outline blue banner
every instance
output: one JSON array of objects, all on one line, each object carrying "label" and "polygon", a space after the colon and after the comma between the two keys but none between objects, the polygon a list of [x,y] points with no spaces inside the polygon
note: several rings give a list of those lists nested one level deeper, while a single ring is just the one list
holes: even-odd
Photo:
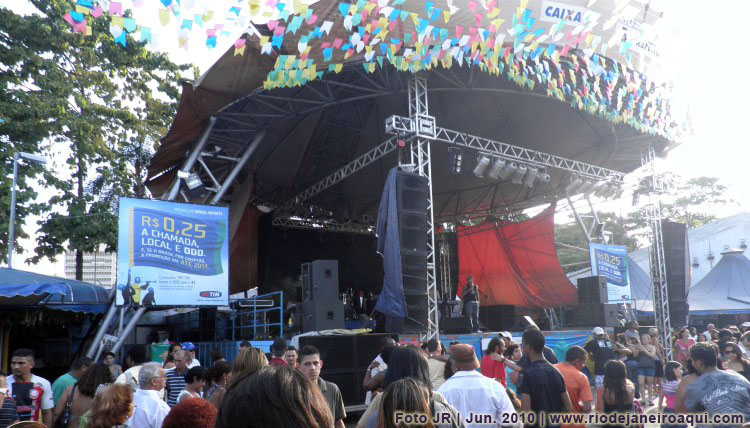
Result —
[{"label": "blue banner", "polygon": [[171,202],[121,198],[119,214],[117,305],[147,306],[228,305],[228,208],[176,203]]},{"label": "blue banner", "polygon": [[611,303],[630,302],[632,298],[629,281],[627,257],[627,249],[623,246],[619,246],[589,243],[591,263],[592,275],[598,275],[607,279],[607,285],[608,301]]}]

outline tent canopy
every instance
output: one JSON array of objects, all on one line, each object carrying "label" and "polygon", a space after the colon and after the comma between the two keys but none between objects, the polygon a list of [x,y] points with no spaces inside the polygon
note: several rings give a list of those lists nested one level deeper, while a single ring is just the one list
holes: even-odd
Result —
[{"label": "tent canopy", "polygon": [[722,253],[722,257],[714,267],[703,279],[690,289],[689,300],[691,314],[696,315],[729,314],[739,314],[750,313],[750,261],[743,254],[742,250],[735,250]]},{"label": "tent canopy", "polygon": [[0,268],[0,307],[7,308],[37,306],[45,307],[49,309],[89,313],[104,313],[111,301],[109,291],[100,286],[79,281],[38,274],[14,269]]}]

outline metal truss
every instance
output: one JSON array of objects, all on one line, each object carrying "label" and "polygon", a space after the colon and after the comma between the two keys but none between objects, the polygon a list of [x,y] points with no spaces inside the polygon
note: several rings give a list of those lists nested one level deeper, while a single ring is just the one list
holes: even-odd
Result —
[{"label": "metal truss", "polygon": [[426,78],[416,75],[409,82],[409,114],[413,122],[417,124],[414,129],[417,139],[411,142],[411,161],[415,168],[415,172],[422,176],[427,178],[428,185],[427,194],[427,269],[426,273],[427,279],[427,295],[428,311],[427,330],[422,338],[422,342],[439,336],[439,316],[437,292],[433,200],[433,189],[431,165],[431,158],[430,139],[434,138],[435,128],[435,118],[429,115]]},{"label": "metal truss", "polygon": [[[435,127],[435,141],[471,148],[488,154],[502,157],[508,159],[531,164],[553,168],[574,173],[580,176],[600,180],[607,180],[622,183],[625,174],[621,172],[537,151],[468,134],[439,127]],[[403,135],[419,134],[426,125],[409,118],[395,115],[388,118],[386,122],[386,132]]]},{"label": "metal truss", "polygon": [[653,290],[653,302],[655,321],[667,359],[673,360],[671,325],[669,302],[669,289],[667,281],[666,264],[662,226],[662,218],[659,194],[664,190],[662,179],[654,171],[655,152],[653,148],[649,148],[648,152],[642,156],[642,164],[649,169],[651,175],[648,179],[650,183],[649,194],[650,203],[647,207],[647,214],[651,227],[652,240],[649,252],[649,259]]},{"label": "metal truss", "polygon": [[290,210],[304,201],[316,195],[369,165],[398,148],[398,144],[399,136],[394,136],[345,165],[329,175],[314,185],[310,187],[282,205],[281,211],[285,212]]},{"label": "metal truss", "polygon": [[322,220],[283,215],[279,215],[272,218],[272,226],[284,228],[311,230],[331,232],[341,232],[371,235],[375,233],[375,227],[372,225],[352,223],[340,223],[332,219]]}]

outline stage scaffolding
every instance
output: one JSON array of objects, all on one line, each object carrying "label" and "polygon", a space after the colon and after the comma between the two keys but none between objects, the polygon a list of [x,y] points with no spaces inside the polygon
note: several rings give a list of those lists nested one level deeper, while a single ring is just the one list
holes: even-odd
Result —
[{"label": "stage scaffolding", "polygon": [[[385,120],[385,130],[391,137],[332,172],[322,179],[278,205],[257,201],[276,211],[272,224],[279,227],[366,234],[374,233],[374,224],[342,222],[331,219],[312,218],[304,214],[306,201],[401,147],[408,146],[410,167],[417,173],[428,179],[428,267],[426,272],[428,287],[428,326],[422,337],[428,339],[438,336],[438,293],[436,279],[436,258],[434,228],[434,217],[431,151],[431,141],[471,149],[481,153],[544,168],[551,168],[566,172],[574,176],[622,186],[625,173],[533,150],[437,126],[435,119],[429,112],[427,79],[417,73],[408,82],[409,117],[394,115]],[[239,100],[223,109],[210,119],[209,124],[190,152],[164,199],[175,200],[179,194],[188,202],[184,179],[196,168],[200,167],[210,179],[212,185],[204,187],[208,192],[203,198],[204,203],[218,203],[265,136],[265,131],[255,133],[252,139],[243,141],[235,137],[215,133],[232,130],[214,130],[218,117],[222,120],[242,127],[241,114],[226,111]],[[212,151],[205,148],[210,135],[212,141],[226,143],[230,155],[218,149]],[[280,110],[269,120],[269,124],[296,113]],[[277,100],[269,95],[255,94],[258,101],[266,104]],[[343,86],[348,84],[324,80],[324,85]],[[237,132],[242,132],[251,130],[239,128]],[[364,76],[371,82],[372,76]],[[326,98],[325,103],[333,102]],[[291,108],[292,99],[287,108]]]}]

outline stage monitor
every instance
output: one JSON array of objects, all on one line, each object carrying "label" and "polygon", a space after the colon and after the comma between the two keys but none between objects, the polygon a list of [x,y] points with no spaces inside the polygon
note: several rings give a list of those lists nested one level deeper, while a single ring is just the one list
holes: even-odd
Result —
[{"label": "stage monitor", "polygon": [[228,244],[228,209],[221,207],[127,198],[119,198],[119,223],[117,264],[117,305],[123,306],[227,306],[229,299],[228,274],[229,269]]}]

